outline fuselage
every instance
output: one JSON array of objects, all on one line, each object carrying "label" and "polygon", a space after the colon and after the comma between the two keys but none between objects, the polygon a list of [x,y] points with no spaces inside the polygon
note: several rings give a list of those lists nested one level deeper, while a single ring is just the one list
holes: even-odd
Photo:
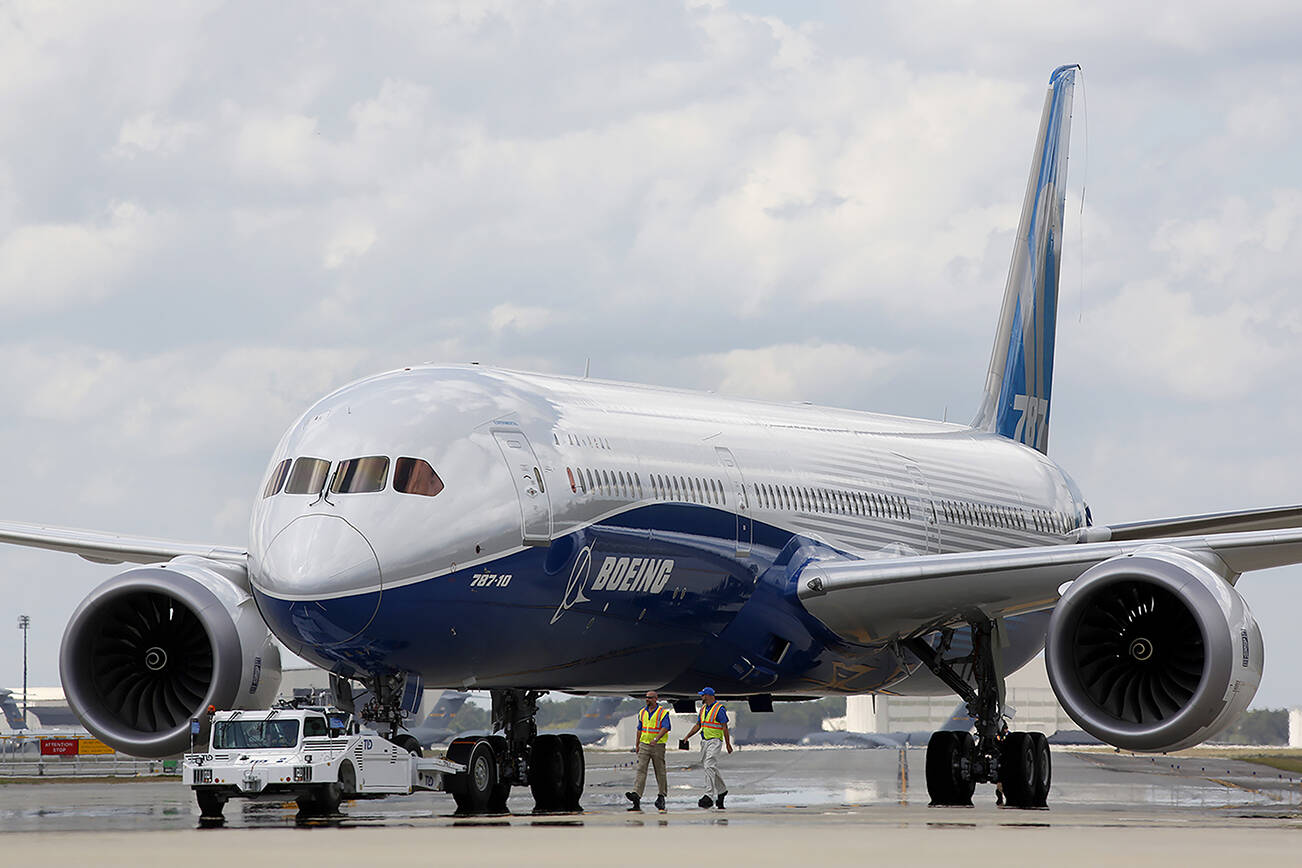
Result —
[{"label": "fuselage", "polygon": [[[722,693],[823,694],[905,689],[915,667],[887,640],[863,646],[842,641],[800,607],[793,577],[810,559],[865,558],[1066,543],[1068,531],[1086,523],[1086,507],[1072,480],[1043,454],[1004,438],[956,425],[805,405],[734,399],[703,393],[464,366],[393,371],[353,383],[317,402],[282,438],[267,473],[270,483],[253,509],[249,574],[266,623],[291,650],[337,673],[420,672],[428,686],[613,691],[659,688],[692,693],[707,681]],[[1039,651],[1045,618],[1032,614],[1010,624],[1007,661],[1014,669]]]}]

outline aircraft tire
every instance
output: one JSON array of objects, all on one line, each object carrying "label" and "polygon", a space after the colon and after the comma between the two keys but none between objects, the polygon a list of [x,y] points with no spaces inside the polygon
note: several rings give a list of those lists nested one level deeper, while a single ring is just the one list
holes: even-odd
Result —
[{"label": "aircraft tire", "polygon": [[546,733],[535,736],[530,749],[529,778],[530,788],[535,801],[535,812],[550,812],[564,809],[565,783],[565,764],[560,740],[555,734]]},{"label": "aircraft tire", "polygon": [[955,732],[942,730],[933,733],[928,742],[926,757],[926,780],[931,806],[945,806],[961,804],[955,771],[958,764],[959,741]]},{"label": "aircraft tire", "polygon": [[581,801],[585,784],[585,759],[583,747],[577,736],[567,733],[559,735],[563,764],[563,806],[566,811],[582,812]]},{"label": "aircraft tire", "polygon": [[1003,743],[999,774],[1009,806],[1021,808],[1032,807],[1034,802],[1036,770],[1035,765],[1035,752],[1031,734],[1026,732],[1013,732],[1008,734]]},{"label": "aircraft tire", "polygon": [[1051,787],[1052,769],[1051,752],[1047,737],[1042,733],[1034,732],[1029,734],[1033,747],[1034,771],[1034,780],[1031,806],[1036,807],[1047,807],[1047,798]]},{"label": "aircraft tire", "polygon": [[195,792],[201,818],[215,819],[223,817],[224,808],[227,800],[220,794],[207,789],[196,789]]},{"label": "aircraft tire", "polygon": [[489,810],[493,792],[497,785],[497,764],[492,747],[486,739],[472,740],[455,740],[448,750],[448,758],[454,762],[462,763],[467,767],[467,772],[453,776],[450,789],[459,814],[481,814]]},{"label": "aircraft tire", "polygon": [[976,744],[973,735],[969,732],[956,732],[957,762],[955,766],[954,781],[954,792],[957,800],[956,804],[968,806],[972,806],[972,798],[975,791],[976,782],[972,775],[973,761],[976,755]]}]

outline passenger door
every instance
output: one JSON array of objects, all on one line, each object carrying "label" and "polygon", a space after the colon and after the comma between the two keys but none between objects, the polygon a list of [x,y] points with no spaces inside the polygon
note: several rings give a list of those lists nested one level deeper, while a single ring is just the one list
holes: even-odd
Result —
[{"label": "passenger door", "polygon": [[541,466],[526,436],[519,430],[492,431],[513,478],[521,511],[522,545],[545,546],[551,542],[551,505],[544,481]]},{"label": "passenger door", "polygon": [[716,447],[716,454],[729,480],[729,491],[734,501],[737,524],[736,542],[738,555],[749,554],[752,544],[752,525],[744,481],[739,466],[730,450],[723,447]]}]

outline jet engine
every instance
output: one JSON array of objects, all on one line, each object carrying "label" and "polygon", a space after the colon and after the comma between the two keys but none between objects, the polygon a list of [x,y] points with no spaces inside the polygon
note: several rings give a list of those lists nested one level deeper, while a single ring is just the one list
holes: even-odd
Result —
[{"label": "jet engine", "polygon": [[180,557],[168,563],[130,568],[97,587],[75,610],[65,630],[60,657],[60,673],[68,702],[90,732],[112,747],[135,756],[160,757],[181,753],[191,746],[191,718],[201,718],[208,705],[229,709],[269,707],[280,685],[280,652],[250,596],[245,568],[194,557]]},{"label": "jet engine", "polygon": [[1263,645],[1260,630],[1244,600],[1220,571],[1185,551],[1156,548],[1110,559],[1091,568],[1072,583],[1055,608],[1048,627],[1045,655],[1049,679],[1061,705],[1085,731],[1114,746],[1138,751],[1167,752],[1200,743],[1230,724],[1249,704],[1259,684],[1263,667]]}]

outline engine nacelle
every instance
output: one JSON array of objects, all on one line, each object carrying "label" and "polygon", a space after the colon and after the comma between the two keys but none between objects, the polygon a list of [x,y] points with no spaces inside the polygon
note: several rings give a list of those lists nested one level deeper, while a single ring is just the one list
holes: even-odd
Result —
[{"label": "engine nacelle", "polygon": [[191,745],[190,722],[211,705],[221,709],[269,708],[281,678],[279,650],[248,591],[244,568],[195,557],[180,557],[169,563],[130,568],[97,587],[77,608],[65,628],[60,657],[60,673],[68,703],[91,733],[116,749],[141,757],[163,757],[186,751]]},{"label": "engine nacelle", "polygon": [[1099,563],[1073,582],[1055,608],[1048,627],[1045,656],[1049,678],[1058,699],[1073,720],[1086,731],[1109,744],[1136,751],[1167,752],[1200,743],[1230,724],[1247,706],[1256,692],[1263,670],[1263,645],[1260,630],[1245,601],[1221,573],[1186,552],[1156,547]]}]

